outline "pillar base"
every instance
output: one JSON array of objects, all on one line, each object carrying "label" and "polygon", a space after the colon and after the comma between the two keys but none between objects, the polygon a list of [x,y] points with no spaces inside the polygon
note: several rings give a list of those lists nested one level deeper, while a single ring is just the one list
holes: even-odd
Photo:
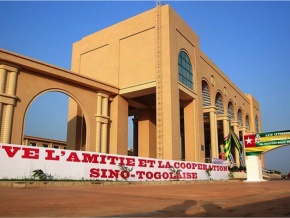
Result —
[{"label": "pillar base", "polygon": [[248,156],[246,161],[247,175],[247,180],[243,181],[246,182],[263,182],[268,181],[263,179],[261,163],[261,160],[256,156]]}]

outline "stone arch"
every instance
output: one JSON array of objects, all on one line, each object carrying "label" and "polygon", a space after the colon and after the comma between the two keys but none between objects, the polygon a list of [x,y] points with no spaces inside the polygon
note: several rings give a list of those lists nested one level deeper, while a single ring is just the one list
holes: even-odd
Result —
[{"label": "stone arch", "polygon": [[[118,140],[127,141],[126,134],[121,137],[108,131],[103,132],[97,131],[98,124],[109,126],[113,121],[118,122],[118,117],[114,116],[113,118],[109,117],[108,110],[115,114],[117,114],[119,102],[115,98],[118,94],[118,88],[73,72],[26,57],[21,57],[16,54],[3,51],[0,51],[1,55],[5,55],[6,62],[1,62],[2,72],[1,83],[6,84],[11,84],[7,79],[13,78],[14,83],[9,89],[4,89],[3,95],[7,96],[7,100],[0,102],[5,107],[10,108],[11,113],[6,113],[6,111],[1,111],[0,115],[5,120],[5,124],[1,123],[2,127],[4,126],[5,130],[8,134],[1,138],[0,142],[12,144],[22,144],[23,139],[25,115],[30,104],[41,93],[56,90],[64,93],[68,95],[80,105],[84,113],[86,124],[88,128],[86,137],[87,151],[97,151],[96,141],[100,141],[102,146],[107,143],[107,151],[108,149],[108,140],[111,140],[118,144]],[[127,144],[122,142],[122,146],[118,147],[118,154],[127,154]],[[109,131],[115,131],[116,126],[111,126]],[[5,77],[8,73],[14,76]],[[126,108],[127,102],[122,102]],[[107,112],[103,114],[104,108]],[[124,132],[128,131],[125,128]]]},{"label": "stone arch", "polygon": [[[83,118],[80,118],[84,120],[84,121],[85,123],[85,127],[84,129],[89,132],[90,130],[90,123],[86,122],[85,121],[86,120],[88,119],[88,116],[82,105],[80,100],[72,93],[69,91],[59,88],[50,88],[52,89],[47,89],[43,90],[38,93],[37,94],[36,92],[34,97],[33,95],[25,110],[24,118],[23,121],[22,134],[24,137],[24,131],[25,127],[24,127],[27,116],[28,111],[32,105],[35,100],[39,97],[48,93],[54,92],[58,92],[66,95],[76,103],[81,110],[83,115]],[[86,143],[87,139],[87,133],[83,139],[83,132],[82,131],[81,137],[82,137],[81,141],[84,140]],[[70,149],[75,148],[72,150],[76,149],[76,147],[74,147],[78,145],[73,144],[75,145],[70,145]],[[82,145],[79,145],[80,148],[78,148],[79,151]],[[68,123],[71,121],[67,120]],[[79,130],[81,131],[83,130]]]},{"label": "stone arch", "polygon": [[[53,78],[48,77],[39,79],[36,75],[32,74],[22,74],[22,76],[19,76],[19,82],[18,80],[17,91],[19,88],[18,97],[21,101],[17,103],[22,107],[15,107],[15,114],[14,118],[16,122],[13,122],[13,128],[21,132],[21,136],[14,134],[12,136],[12,141],[16,140],[16,144],[22,144],[23,134],[23,124],[20,130],[20,125],[18,126],[14,125],[17,123],[24,123],[24,116],[28,107],[33,99],[41,93],[45,92],[48,90],[60,90],[67,93],[71,96],[77,101],[79,105],[82,105],[83,111],[88,115],[86,120],[87,124],[90,128],[87,132],[88,136],[87,141],[88,144],[93,144],[96,132],[95,121],[95,117],[97,106],[97,95],[96,91],[90,90],[82,89],[73,85],[67,84],[62,81],[57,81]],[[27,81],[34,81],[39,80],[38,85],[28,89],[27,90],[26,85]],[[95,99],[88,102],[85,100],[89,98],[90,99]],[[87,148],[90,150],[95,150],[92,148]],[[21,119],[21,122],[18,120]]]}]

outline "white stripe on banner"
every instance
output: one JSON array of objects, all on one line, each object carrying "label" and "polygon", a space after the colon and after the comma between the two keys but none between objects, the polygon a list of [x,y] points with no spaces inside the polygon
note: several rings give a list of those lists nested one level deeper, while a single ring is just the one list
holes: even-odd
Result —
[{"label": "white stripe on banner", "polygon": [[183,161],[163,160],[157,159],[108,154],[92,152],[55,149],[17,145],[7,144],[0,144],[0,179],[27,179],[32,178],[33,170],[41,170],[47,175],[54,179],[92,180],[131,181],[166,181],[179,179],[180,180],[228,180],[228,168],[227,164],[218,164],[191,162]]}]

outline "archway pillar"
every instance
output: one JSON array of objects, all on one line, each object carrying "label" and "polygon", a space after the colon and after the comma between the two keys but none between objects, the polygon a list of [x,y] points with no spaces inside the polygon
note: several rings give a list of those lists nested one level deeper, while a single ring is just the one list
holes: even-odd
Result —
[{"label": "archway pillar", "polygon": [[128,155],[128,102],[122,97],[118,95],[116,96],[115,96],[110,104],[110,122],[109,126],[110,126],[109,130],[110,130],[109,138],[110,140],[109,153],[112,154]]},{"label": "archway pillar", "polygon": [[260,158],[257,156],[247,156],[246,162],[247,170],[247,180],[244,181],[247,182],[256,182],[267,181],[263,179],[262,169],[261,162]]},{"label": "archway pillar", "polygon": [[157,151],[156,138],[156,114],[155,110],[147,108],[143,109],[139,109],[138,119],[138,155],[142,157],[146,157],[155,158],[157,157],[156,149]]},{"label": "archway pillar", "polygon": [[15,105],[16,107],[17,98],[16,93],[17,81],[19,69],[18,67],[9,65],[5,63],[0,63],[0,94],[1,98],[0,103],[0,142],[5,143],[11,143],[12,126],[13,122],[14,110]]},{"label": "archway pillar", "polygon": [[97,112],[95,116],[96,118],[96,142],[95,151],[98,152],[104,153],[108,153],[108,124],[109,120],[108,111],[108,107],[109,95],[105,93],[101,92],[100,92],[98,93],[97,94]]},{"label": "archway pillar", "polygon": [[193,99],[186,102],[185,101],[184,108],[184,123],[185,143],[185,160],[188,161],[199,161],[200,157],[200,148],[199,144],[200,144],[197,138],[197,129],[198,124],[196,118],[196,113],[197,109],[196,100]]}]

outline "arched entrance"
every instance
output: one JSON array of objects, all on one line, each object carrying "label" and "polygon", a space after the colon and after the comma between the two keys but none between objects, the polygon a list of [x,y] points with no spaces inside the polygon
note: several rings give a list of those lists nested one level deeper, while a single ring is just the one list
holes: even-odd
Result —
[{"label": "arched entrance", "polygon": [[[113,132],[117,130],[117,125],[121,118],[116,112],[121,105],[128,106],[117,96],[118,92],[117,88],[63,69],[22,56],[2,50],[0,50],[0,90],[1,94],[0,105],[0,114],[1,124],[0,128],[1,134],[0,143],[23,144],[25,115],[32,101],[42,93],[53,91],[59,91],[70,96],[82,109],[84,119],[79,119],[77,114],[70,113],[68,121],[79,120],[86,123],[86,135],[85,139],[87,151],[98,151],[97,142],[106,142],[101,146],[108,146],[108,139],[115,142],[122,141],[121,148],[109,148],[120,154],[127,154],[127,143],[122,142],[127,140],[127,133],[123,136],[115,134],[109,134],[109,131],[99,131],[98,126],[105,126]],[[71,134],[75,137],[70,141],[76,149],[78,140],[83,139],[83,132],[78,131],[79,125],[72,128]],[[112,122],[115,124],[109,126]],[[117,146],[118,142],[113,144]],[[109,117],[112,113],[113,117]]]},{"label": "arched entrance", "polygon": [[264,181],[262,177],[262,172],[261,161],[259,157],[261,155],[264,153],[277,148],[283,146],[290,144],[290,130],[282,130],[284,131],[266,132],[265,133],[249,134],[244,136],[245,151],[247,158],[246,162],[247,168],[247,181]]},{"label": "arched entrance", "polygon": [[[63,90],[47,90],[43,92],[38,94],[31,102],[26,110],[24,126],[24,137],[28,140],[33,137],[34,141],[37,140],[35,137],[39,137],[44,138],[46,141],[53,140],[51,141],[58,140],[65,142],[65,147],[61,146],[56,143],[49,143],[51,144],[44,143],[43,147],[59,148],[63,148],[73,150],[85,150],[86,140],[86,125],[85,116],[83,110],[80,111],[78,116],[74,116],[73,120],[68,120],[68,110],[70,100],[74,104],[78,104],[70,94]],[[77,131],[80,133],[76,139],[75,138],[76,143],[70,143],[74,136],[73,132],[70,128],[70,124],[78,121],[81,123]],[[41,146],[41,144],[37,142],[37,146]],[[82,107],[79,105],[80,109]]]}]

